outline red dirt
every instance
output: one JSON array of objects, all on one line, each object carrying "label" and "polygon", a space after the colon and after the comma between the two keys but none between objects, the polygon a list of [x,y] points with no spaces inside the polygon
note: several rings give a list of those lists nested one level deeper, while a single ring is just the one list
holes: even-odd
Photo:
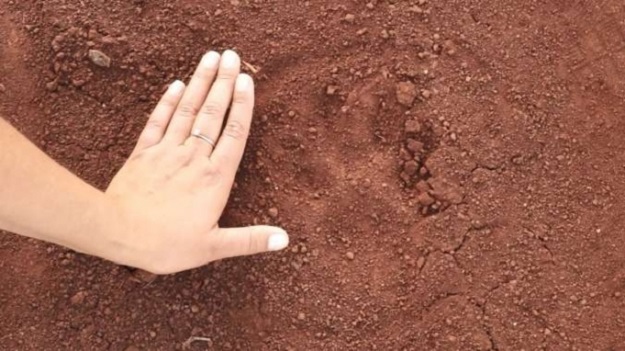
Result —
[{"label": "red dirt", "polygon": [[[163,87],[175,79],[188,77],[196,61],[208,49],[234,48],[257,69],[258,105],[251,143],[224,224],[276,223],[290,230],[293,247],[284,253],[221,262],[183,274],[153,279],[133,270],[11,235],[0,235],[0,350],[18,350],[389,350],[625,350],[625,79],[625,5],[620,0],[386,1],[301,1],[271,0],[187,1],[0,0],[0,112],[55,159],[102,189],[124,161]],[[112,58],[110,69],[89,62],[88,49],[100,50]],[[208,337],[210,341],[185,342],[192,337]]]}]

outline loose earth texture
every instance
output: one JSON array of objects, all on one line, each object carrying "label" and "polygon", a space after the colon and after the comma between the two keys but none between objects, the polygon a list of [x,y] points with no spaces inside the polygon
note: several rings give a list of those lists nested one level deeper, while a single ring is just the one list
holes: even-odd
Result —
[{"label": "loose earth texture", "polygon": [[625,4],[620,0],[347,0],[343,1],[239,0],[215,1],[185,0],[0,0],[0,113],[60,163],[103,190],[125,160],[161,92],[176,78],[186,79],[205,50],[237,49],[257,82],[258,101],[250,144],[223,225],[269,223],[284,226],[292,235],[292,245],[286,252],[225,261],[179,275],[159,277],[9,234],[0,235],[0,350],[19,350],[625,350]]}]

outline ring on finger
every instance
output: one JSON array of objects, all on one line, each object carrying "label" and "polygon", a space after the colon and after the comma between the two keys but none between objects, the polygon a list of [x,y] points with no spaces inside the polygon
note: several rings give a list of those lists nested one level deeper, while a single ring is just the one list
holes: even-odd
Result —
[{"label": "ring on finger", "polygon": [[216,142],[211,138],[201,133],[200,129],[194,129],[191,134],[191,136],[199,139],[207,143],[214,149],[216,145]]}]

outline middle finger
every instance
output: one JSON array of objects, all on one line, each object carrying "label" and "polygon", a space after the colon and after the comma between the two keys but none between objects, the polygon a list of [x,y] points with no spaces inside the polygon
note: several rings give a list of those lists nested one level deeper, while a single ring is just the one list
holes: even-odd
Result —
[{"label": "middle finger", "polygon": [[223,53],[217,77],[194,123],[193,130],[194,135],[201,135],[201,137],[192,137],[190,141],[196,150],[196,155],[209,156],[220,136],[225,115],[231,103],[236,80],[240,72],[240,67],[241,63],[240,58],[234,51],[228,50]]},{"label": "middle finger", "polygon": [[211,51],[203,57],[190,82],[174,114],[163,139],[178,145],[182,144],[188,137],[195,119],[206,97],[217,72],[220,58],[220,56],[217,52]]}]

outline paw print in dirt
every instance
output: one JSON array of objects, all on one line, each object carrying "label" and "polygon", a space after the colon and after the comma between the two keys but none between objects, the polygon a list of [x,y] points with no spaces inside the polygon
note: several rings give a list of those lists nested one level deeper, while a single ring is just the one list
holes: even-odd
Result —
[{"label": "paw print in dirt", "polygon": [[457,204],[463,201],[463,197],[460,192],[454,190],[455,188],[446,181],[432,176],[431,172],[428,168],[428,161],[430,157],[438,148],[438,143],[434,134],[428,124],[422,123],[416,119],[412,118],[405,121],[404,137],[402,148],[400,149],[401,169],[399,176],[407,189],[416,192],[416,200],[418,208],[423,215],[429,215],[437,213],[447,208],[452,204]]}]

